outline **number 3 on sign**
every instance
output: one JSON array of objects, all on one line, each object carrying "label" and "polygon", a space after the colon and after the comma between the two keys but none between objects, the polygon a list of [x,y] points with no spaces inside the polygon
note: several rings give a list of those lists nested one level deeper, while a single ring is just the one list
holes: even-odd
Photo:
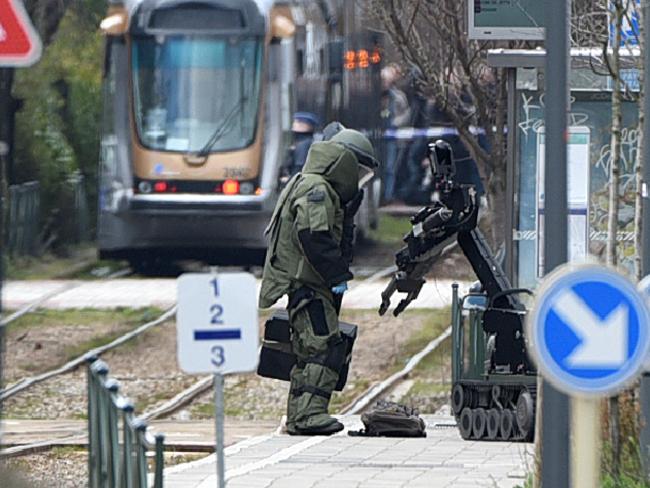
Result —
[{"label": "number 3 on sign", "polygon": [[225,352],[222,346],[213,346],[211,349],[212,354],[211,363],[217,367],[221,367],[225,362]]}]

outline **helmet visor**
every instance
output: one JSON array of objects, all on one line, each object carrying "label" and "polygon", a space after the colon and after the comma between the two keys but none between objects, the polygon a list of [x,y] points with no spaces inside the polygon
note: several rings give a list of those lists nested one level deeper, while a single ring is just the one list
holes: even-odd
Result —
[{"label": "helmet visor", "polygon": [[358,181],[359,181],[358,185],[359,189],[363,188],[365,185],[371,181],[375,174],[373,170],[366,166],[359,164],[359,174]]}]

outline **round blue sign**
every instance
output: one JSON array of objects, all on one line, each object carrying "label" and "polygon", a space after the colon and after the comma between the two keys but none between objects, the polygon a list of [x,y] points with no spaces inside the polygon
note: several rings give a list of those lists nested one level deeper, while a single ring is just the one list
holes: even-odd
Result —
[{"label": "round blue sign", "polygon": [[558,388],[570,394],[600,395],[617,391],[638,374],[644,362],[648,349],[650,317],[644,301],[630,281],[619,274],[605,267],[592,265],[576,266],[568,265],[551,274],[543,283],[527,322],[527,331],[532,353],[542,374]]}]

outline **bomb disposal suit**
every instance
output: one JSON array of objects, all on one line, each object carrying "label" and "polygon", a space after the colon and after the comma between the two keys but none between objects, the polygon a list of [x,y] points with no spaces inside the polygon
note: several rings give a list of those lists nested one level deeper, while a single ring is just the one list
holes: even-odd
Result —
[{"label": "bomb disposal suit", "polygon": [[270,237],[260,296],[260,307],[271,307],[282,295],[288,294],[288,311],[292,337],[292,349],[298,359],[290,374],[291,387],[287,410],[287,430],[291,435],[330,434],[340,430],[344,427],[327,413],[329,400],[338,380],[339,372],[345,360],[345,345],[339,333],[338,313],[342,296],[352,275],[349,268],[352,259],[353,221],[363,197],[360,186],[372,177],[372,171],[377,165],[372,145],[365,136],[355,130],[343,129],[328,141],[313,143],[302,172],[294,176],[281,195],[267,231]]}]

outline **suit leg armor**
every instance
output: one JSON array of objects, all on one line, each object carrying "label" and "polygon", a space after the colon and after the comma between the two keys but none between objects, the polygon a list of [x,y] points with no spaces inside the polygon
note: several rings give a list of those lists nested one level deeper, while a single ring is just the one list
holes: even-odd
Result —
[{"label": "suit leg armor", "polygon": [[292,335],[292,346],[298,360],[291,373],[291,389],[288,402],[287,415],[287,428],[290,433],[326,429],[338,422],[328,414],[328,407],[331,395],[337,383],[340,370],[345,360],[345,346],[339,333],[337,312],[331,297],[304,288],[291,295],[288,309]]}]

